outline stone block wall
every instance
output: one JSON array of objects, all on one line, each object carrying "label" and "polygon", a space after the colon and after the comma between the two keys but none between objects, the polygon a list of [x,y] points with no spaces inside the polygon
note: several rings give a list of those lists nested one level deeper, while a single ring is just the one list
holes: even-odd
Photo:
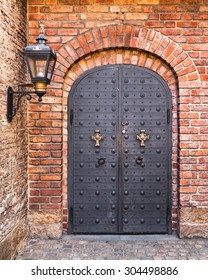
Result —
[{"label": "stone block wall", "polygon": [[[38,21],[44,21],[49,45],[57,51],[58,60],[53,81],[41,104],[35,101],[30,103],[28,120],[29,132],[29,213],[32,236],[59,237],[62,231],[62,225],[66,229],[68,225],[68,212],[67,208],[68,194],[68,178],[70,174],[67,169],[68,157],[68,131],[67,127],[68,115],[68,98],[71,87],[77,78],[88,69],[107,64],[125,63],[147,67],[158,72],[168,80],[170,71],[177,82],[177,87],[170,89],[175,97],[173,112],[173,179],[172,183],[173,195],[173,230],[178,229],[180,236],[208,236],[208,223],[207,219],[208,203],[208,162],[207,158],[208,152],[207,108],[208,100],[208,4],[206,0],[94,0],[29,0],[29,39],[32,44],[38,32]],[[44,219],[48,214],[51,219]]]},{"label": "stone block wall", "polygon": [[27,234],[27,224],[26,220],[27,202],[27,146],[28,139],[27,134],[27,108],[24,100],[20,109],[12,122],[8,123],[6,117],[6,103],[7,105],[6,95],[7,87],[12,86],[17,91],[17,84],[25,82],[25,66],[23,53],[23,49],[26,44],[26,0],[13,1],[7,0],[2,0],[0,3],[0,89],[0,259],[13,259],[19,250],[24,246]]}]

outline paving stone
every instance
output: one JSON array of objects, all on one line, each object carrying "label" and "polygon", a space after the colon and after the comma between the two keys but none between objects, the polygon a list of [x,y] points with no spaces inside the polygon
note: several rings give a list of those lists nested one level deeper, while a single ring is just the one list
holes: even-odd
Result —
[{"label": "paving stone", "polygon": [[181,259],[187,260],[191,259],[208,260],[208,239],[181,239],[174,237],[167,237],[166,235],[163,241],[162,236],[145,236],[131,236],[112,236],[112,238],[109,236],[82,236],[64,235],[60,240],[43,240],[33,239],[29,240],[27,245],[24,250],[17,256],[16,260],[51,260],[49,259],[58,260],[88,260],[92,259],[101,260],[132,260],[136,259],[145,260],[183,260]]}]

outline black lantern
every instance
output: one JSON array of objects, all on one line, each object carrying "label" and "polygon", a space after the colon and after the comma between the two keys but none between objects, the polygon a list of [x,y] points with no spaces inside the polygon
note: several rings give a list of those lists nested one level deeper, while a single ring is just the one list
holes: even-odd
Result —
[{"label": "black lantern", "polygon": [[[7,95],[7,118],[9,123],[15,115],[19,107],[20,101],[23,96],[27,96],[27,100],[31,100],[32,96],[30,95],[33,93],[37,94],[39,98],[39,102],[43,101],[42,100],[42,96],[46,93],[46,88],[48,84],[50,84],[54,69],[56,61],[56,53],[49,47],[45,45],[47,40],[43,33],[42,33],[36,38],[37,44],[33,46],[27,46],[24,52],[32,83],[33,83],[36,91],[28,92],[29,91],[23,92],[16,92],[10,87],[8,88]],[[13,94],[18,94],[19,96],[17,100],[16,106],[13,110]]]}]

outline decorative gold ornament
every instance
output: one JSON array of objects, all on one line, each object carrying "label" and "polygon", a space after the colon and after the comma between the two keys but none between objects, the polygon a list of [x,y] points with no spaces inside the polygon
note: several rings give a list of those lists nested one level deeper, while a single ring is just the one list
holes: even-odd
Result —
[{"label": "decorative gold ornament", "polygon": [[91,139],[95,141],[95,147],[100,147],[100,141],[104,140],[104,136],[100,133],[100,130],[95,130],[94,136],[93,134],[91,137]]},{"label": "decorative gold ornament", "polygon": [[141,142],[140,145],[142,147],[146,146],[145,145],[145,141],[149,140],[150,139],[149,135],[146,134],[145,130],[141,130],[139,135],[137,135],[137,140],[138,140]]}]

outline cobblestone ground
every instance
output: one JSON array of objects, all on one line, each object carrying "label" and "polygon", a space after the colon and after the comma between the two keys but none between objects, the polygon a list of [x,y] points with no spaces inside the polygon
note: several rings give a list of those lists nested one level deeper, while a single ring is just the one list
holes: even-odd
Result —
[{"label": "cobblestone ground", "polygon": [[19,260],[88,260],[124,260],[122,259],[132,260],[136,259],[143,260],[192,260],[190,259],[199,260],[208,260],[208,239],[179,239],[174,236],[93,236],[74,236],[64,235],[60,240],[37,240],[31,239],[23,252],[18,255],[16,259]]}]

